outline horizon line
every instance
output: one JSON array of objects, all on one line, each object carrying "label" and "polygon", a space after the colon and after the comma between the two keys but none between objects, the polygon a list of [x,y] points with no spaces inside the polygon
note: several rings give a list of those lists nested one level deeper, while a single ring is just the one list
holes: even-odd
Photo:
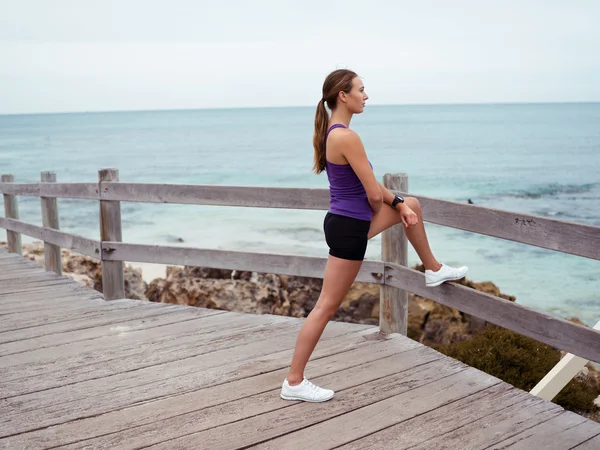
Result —
[{"label": "horizon line", "polygon": [[[216,111],[239,110],[276,109],[316,108],[316,105],[290,105],[288,106],[248,106],[226,107],[177,108],[151,109],[95,110],[71,111],[37,112],[9,113],[0,113],[0,117],[5,116],[47,115],[89,114],[137,113],[195,111]],[[506,101],[453,103],[417,103],[395,104],[374,104],[369,107],[397,107],[460,106],[483,106],[506,105],[533,105],[588,104],[595,104],[600,103],[600,100],[584,101]]]}]

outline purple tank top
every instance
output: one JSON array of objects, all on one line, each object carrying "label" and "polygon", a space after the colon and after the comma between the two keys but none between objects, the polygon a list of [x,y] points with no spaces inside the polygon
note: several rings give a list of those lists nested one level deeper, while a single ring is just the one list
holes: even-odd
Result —
[{"label": "purple tank top", "polygon": [[[326,160],[326,170],[330,187],[330,203],[329,212],[361,220],[372,221],[372,210],[368,201],[366,192],[360,180],[352,168],[350,164],[338,164],[332,163]],[[334,124],[328,130],[326,134],[326,138],[333,129],[338,128],[347,128],[341,124]]]}]

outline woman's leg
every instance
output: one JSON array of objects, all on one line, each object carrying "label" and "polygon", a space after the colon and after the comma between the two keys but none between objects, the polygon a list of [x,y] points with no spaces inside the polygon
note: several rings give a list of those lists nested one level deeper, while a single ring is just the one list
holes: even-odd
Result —
[{"label": "woman's leg", "polygon": [[[415,197],[405,197],[405,203],[418,215],[418,223],[412,228],[404,228],[407,238],[417,253],[426,270],[438,271],[441,267],[441,265],[434,256],[430,248],[423,221],[421,206],[419,202]],[[392,226],[402,223],[399,210],[391,208],[389,204],[384,204],[380,211],[374,215],[369,232],[368,237],[370,239]]]},{"label": "woman's leg", "polygon": [[306,365],[321,335],[327,324],[334,316],[359,271],[362,261],[355,261],[342,259],[329,255],[324,274],[322,289],[317,303],[304,322],[299,333],[290,369],[287,378],[289,385],[295,385],[302,382]]}]

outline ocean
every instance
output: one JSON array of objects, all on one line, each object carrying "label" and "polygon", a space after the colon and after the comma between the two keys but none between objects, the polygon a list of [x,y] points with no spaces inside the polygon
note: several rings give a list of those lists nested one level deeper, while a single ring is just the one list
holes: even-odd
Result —
[{"label": "ocean", "polygon": [[[477,205],[600,226],[600,103],[571,104],[517,104],[393,106],[367,106],[363,115],[355,116],[350,126],[360,134],[379,180],[386,173],[408,173],[410,193],[461,202],[470,199]],[[60,182],[94,182],[99,168],[118,167],[121,181],[252,186],[328,188],[326,176],[311,173],[314,107],[284,108],[87,113],[0,116],[0,173],[13,173],[19,182],[38,182],[41,171],[55,171]],[[449,264],[468,264],[470,280],[494,282],[506,294],[515,295],[520,304],[560,317],[576,316],[591,326],[600,320],[600,262],[440,226],[426,224],[431,246],[438,259]],[[124,242],[192,246],[204,248],[305,255],[326,257],[327,251],[322,232],[323,211],[302,211],[184,205],[122,203]],[[61,230],[99,239],[98,205],[95,201],[59,199]],[[40,199],[19,197],[21,219],[41,226]],[[369,243],[367,259],[380,259],[380,236]],[[409,265],[417,262],[416,252],[409,248]]]}]

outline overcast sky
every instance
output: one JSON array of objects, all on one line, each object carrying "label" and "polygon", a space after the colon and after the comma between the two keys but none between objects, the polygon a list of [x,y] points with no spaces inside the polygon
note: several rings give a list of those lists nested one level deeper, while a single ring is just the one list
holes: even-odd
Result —
[{"label": "overcast sky", "polygon": [[247,0],[0,0],[0,113],[172,109],[227,107],[315,105],[320,98],[323,79],[330,71],[344,66],[361,74],[372,104],[402,104],[579,101],[600,101],[600,0],[421,0],[417,1]]}]

